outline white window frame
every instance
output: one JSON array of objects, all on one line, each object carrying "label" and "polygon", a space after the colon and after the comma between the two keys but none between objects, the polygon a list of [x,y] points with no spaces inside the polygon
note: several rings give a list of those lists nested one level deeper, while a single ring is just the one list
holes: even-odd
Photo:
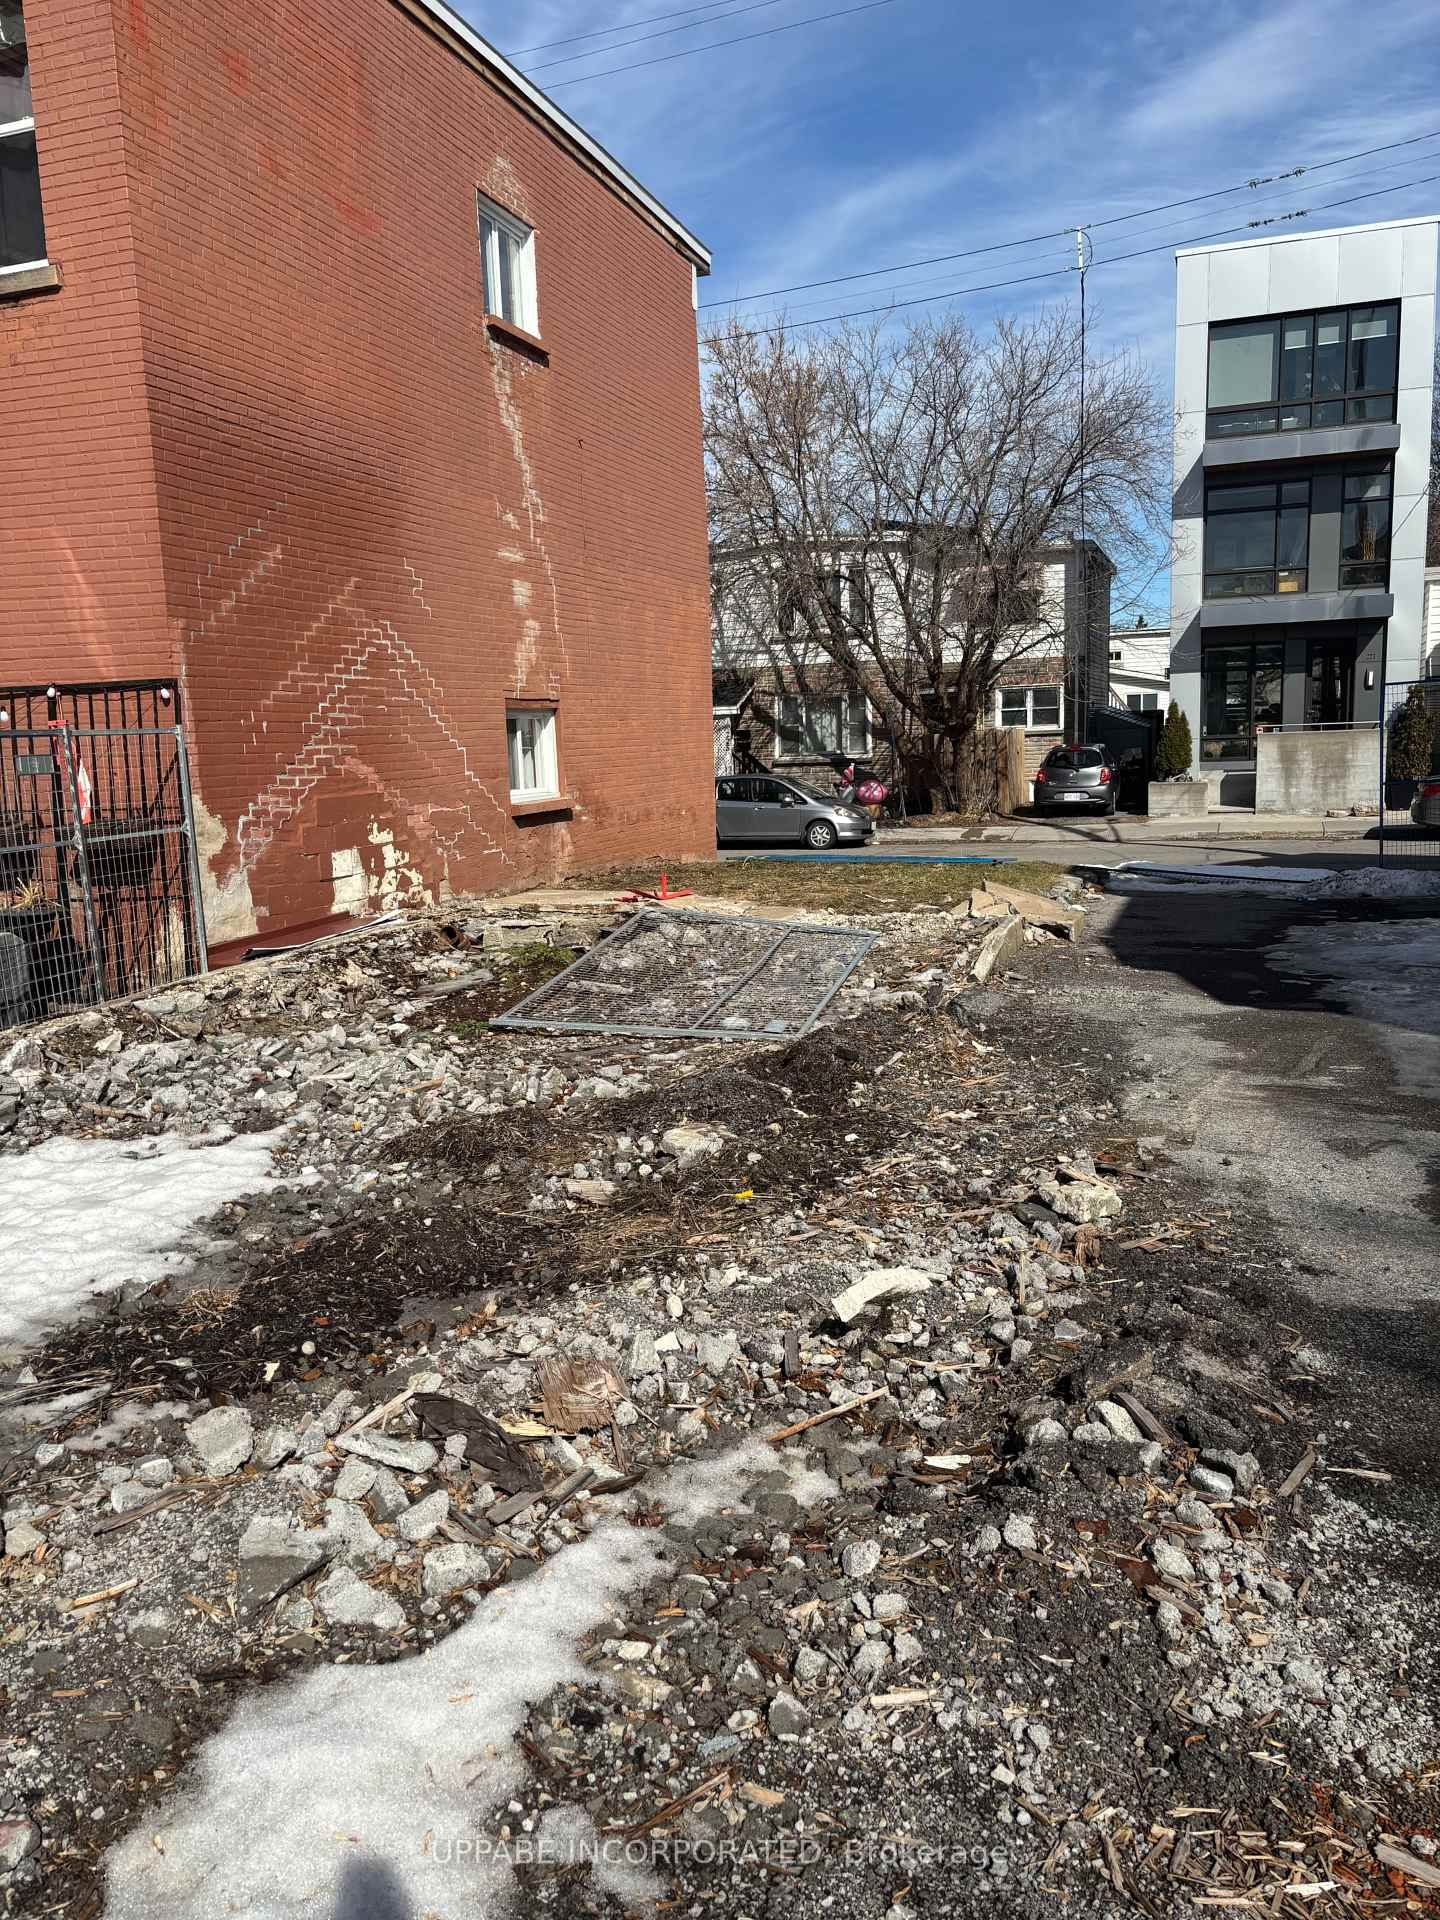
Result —
[{"label": "white window frame", "polygon": [[[514,805],[560,798],[558,764],[557,715],[555,709],[539,707],[510,707],[506,713],[506,748],[510,798]],[[524,757],[515,760],[513,743],[521,731],[533,731],[534,739],[529,755],[534,775],[534,784],[524,784]],[[522,783],[515,785],[517,765]]]},{"label": "white window frame", "polygon": [[[534,230],[480,193],[477,197],[477,217],[482,273],[482,287],[487,315],[535,336],[539,336]],[[502,254],[502,236],[510,241],[514,248],[509,288],[510,313],[505,310],[505,272]]]},{"label": "white window frame", "polygon": [[[997,688],[995,696],[996,727],[1007,729],[1023,728],[1027,732],[1064,734],[1065,716],[1065,690],[1062,683],[1046,682]],[[1037,725],[1034,718],[1034,694],[1042,690],[1047,691],[1055,690],[1058,694],[1058,720]],[[1004,695],[1025,694],[1025,717],[1023,721],[1007,720],[1004,716]]]},{"label": "white window frame", "polygon": [[[828,757],[830,750],[817,747],[811,751],[803,742],[810,730],[808,709],[812,704],[841,702],[839,745],[833,751],[851,758],[867,758],[873,750],[873,733],[868,695],[857,693],[809,694],[782,693],[778,695],[779,710],[776,715],[775,760],[776,765],[805,763]],[[848,742],[848,719],[852,703],[858,703],[862,711],[863,746],[853,748]],[[799,706],[799,727],[792,727],[786,716],[786,708]],[[798,732],[802,744],[793,748],[784,736],[788,732]]]},{"label": "white window frame", "polygon": [[[0,124],[0,140],[36,132],[33,111],[29,116],[13,121]],[[0,267],[0,277],[31,272],[48,267],[48,253],[36,259]],[[23,22],[23,7],[20,15]]]}]

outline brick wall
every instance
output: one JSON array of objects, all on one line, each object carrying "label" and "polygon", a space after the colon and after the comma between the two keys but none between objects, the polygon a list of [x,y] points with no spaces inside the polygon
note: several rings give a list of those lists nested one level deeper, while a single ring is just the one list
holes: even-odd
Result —
[{"label": "brick wall", "polygon": [[[319,0],[302,11],[267,0],[236,9],[192,0],[114,0],[113,33],[133,244],[131,297],[138,305],[164,603],[151,613],[143,645],[176,660],[192,730],[213,939],[457,889],[519,884],[583,864],[713,846],[706,546],[690,267],[666,239],[392,0]],[[535,226],[542,354],[497,339],[484,326],[474,209],[477,188]],[[506,696],[556,701],[567,814],[516,820],[508,803]],[[68,150],[75,134],[66,109],[55,110],[36,44],[36,112],[42,138]],[[75,0],[27,0],[34,38],[68,39]]]},{"label": "brick wall", "polygon": [[0,566],[0,686],[167,676],[175,671],[165,619],[155,488],[145,401],[134,252],[131,237],[110,0],[26,0],[48,254],[64,275],[61,290],[0,299]]}]

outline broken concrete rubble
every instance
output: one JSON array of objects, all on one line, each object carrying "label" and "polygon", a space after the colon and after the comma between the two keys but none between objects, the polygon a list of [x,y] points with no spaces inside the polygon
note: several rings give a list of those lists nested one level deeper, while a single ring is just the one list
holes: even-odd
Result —
[{"label": "broken concrete rubble", "polygon": [[[337,1059],[363,1076],[373,1043],[401,1056],[354,1135],[349,1082],[321,1094],[298,1161],[326,1169],[295,1209],[237,1209],[227,1239],[276,1286],[292,1285],[313,1250],[338,1245],[355,1295],[382,1271],[392,1291],[373,1321],[344,1323],[332,1293],[262,1345],[240,1387],[261,1434],[246,1470],[199,1473],[176,1415],[124,1431],[89,1455],[27,1451],[5,1502],[6,1533],[29,1526],[48,1551],[7,1565],[3,1604],[26,1626],[26,1645],[0,1649],[0,1675],[27,1741],[13,1762],[26,1818],[61,1800],[76,1822],[38,1842],[56,1904],[107,1841],[157,1805],[155,1716],[184,1720],[178,1760],[245,1681],[207,1678],[422,1655],[469,1618],[475,1595],[510,1582],[522,1618],[553,1589],[518,1584],[609,1525],[661,1544],[666,1564],[577,1650],[581,1675],[532,1703],[503,1806],[475,1797],[476,1829],[494,1837],[573,1803],[599,1832],[639,1824],[720,1776],[676,1817],[760,1847],[803,1827],[822,1855],[797,1873],[745,1868],[703,1888],[659,1860],[673,1898],[777,1919],[956,1901],[950,1883],[882,1879],[828,1857],[824,1814],[853,1831],[902,1831],[918,1812],[944,1841],[1010,1860],[967,1875],[964,1911],[1020,1911],[1033,1886],[1061,1885],[1076,1911],[1113,1905],[1107,1838],[1124,1879],[1167,1913],[1175,1890],[1145,1861],[1176,1806],[1233,1805],[1240,1831],[1317,1844],[1273,1805],[1316,1755],[1346,1792],[1368,1793],[1413,1844],[1424,1823],[1399,1817],[1425,1719],[1391,1692],[1423,1638],[1378,1588],[1375,1682],[1347,1659],[1341,1563],[1366,1552],[1365,1523],[1320,1467],[1295,1506],[1272,1494],[1313,1435],[1306,1408],[1269,1372],[1233,1390],[1179,1365],[1178,1350],[1267,1355],[1265,1316],[1226,1291],[1222,1263],[1176,1226],[1202,1211],[1194,1192],[1107,1171],[1137,1160],[1101,1149],[1114,1070],[1069,1071],[1080,1050],[1013,980],[972,1024],[920,1007],[886,1005],[871,1030],[860,981],[837,1041],[732,1080],[702,1053],[601,1055],[593,1042],[546,1044],[452,1135],[443,1132],[431,1046],[381,1028]],[[703,1518],[661,1517],[654,1490],[677,1462],[748,1435],[760,1445],[741,1499]],[[543,1416],[543,1367],[555,1358],[598,1362],[624,1389],[605,1424],[560,1437]],[[439,1395],[512,1429],[534,1481],[510,1488],[418,1410],[427,1377]],[[134,1519],[111,1510],[148,1460],[174,1456],[185,1504]],[[936,915],[940,955],[909,949],[892,982],[964,977],[970,947]],[[898,1273],[920,1283],[845,1320],[828,1307],[869,1277]],[[695,1123],[725,1137],[681,1178],[664,1134]],[[99,1799],[92,1746],[71,1729],[93,1713],[120,1765]],[[1068,1216],[1053,1198],[1103,1185],[1124,1210]],[[406,1099],[427,1112],[401,1148],[380,1109]],[[117,1677],[125,1697],[55,1701],[94,1674]],[[1183,1288],[1200,1274],[1225,1317],[1199,1323]],[[611,1204],[568,1203],[566,1180],[613,1183]],[[31,1651],[96,1665],[31,1675]],[[208,1363],[205,1343],[176,1336],[163,1356]],[[1191,1472],[1215,1474],[1229,1494],[1185,1490]],[[1140,1381],[1157,1439],[1124,1397]],[[489,1213],[507,1216],[502,1253],[484,1237]],[[584,1881],[564,1882],[566,1911],[586,1911]],[[356,1158],[323,1158],[326,1125]],[[1163,1234],[1158,1255],[1119,1244]],[[1205,1885],[1230,1886],[1207,1854]],[[460,1253],[436,1275],[450,1232]]]}]

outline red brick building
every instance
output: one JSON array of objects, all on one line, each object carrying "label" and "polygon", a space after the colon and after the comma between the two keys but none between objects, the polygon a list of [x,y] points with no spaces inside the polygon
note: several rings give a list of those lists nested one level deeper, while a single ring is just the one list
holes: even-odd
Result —
[{"label": "red brick building", "polygon": [[455,890],[509,886],[620,857],[713,848],[708,591],[693,290],[707,253],[624,169],[437,0],[249,0],[0,0],[0,552],[0,683],[173,682],[189,731],[211,943]]}]

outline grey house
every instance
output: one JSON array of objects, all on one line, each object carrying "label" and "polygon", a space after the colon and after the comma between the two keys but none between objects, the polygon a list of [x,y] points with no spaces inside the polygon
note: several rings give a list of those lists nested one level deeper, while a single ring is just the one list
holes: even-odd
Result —
[{"label": "grey house", "polygon": [[1384,685],[1423,675],[1424,571],[1438,227],[1434,216],[1185,251],[1177,257],[1176,409],[1171,606],[1171,693],[1190,717],[1198,774],[1213,783],[1212,801],[1286,810],[1375,804]]}]

